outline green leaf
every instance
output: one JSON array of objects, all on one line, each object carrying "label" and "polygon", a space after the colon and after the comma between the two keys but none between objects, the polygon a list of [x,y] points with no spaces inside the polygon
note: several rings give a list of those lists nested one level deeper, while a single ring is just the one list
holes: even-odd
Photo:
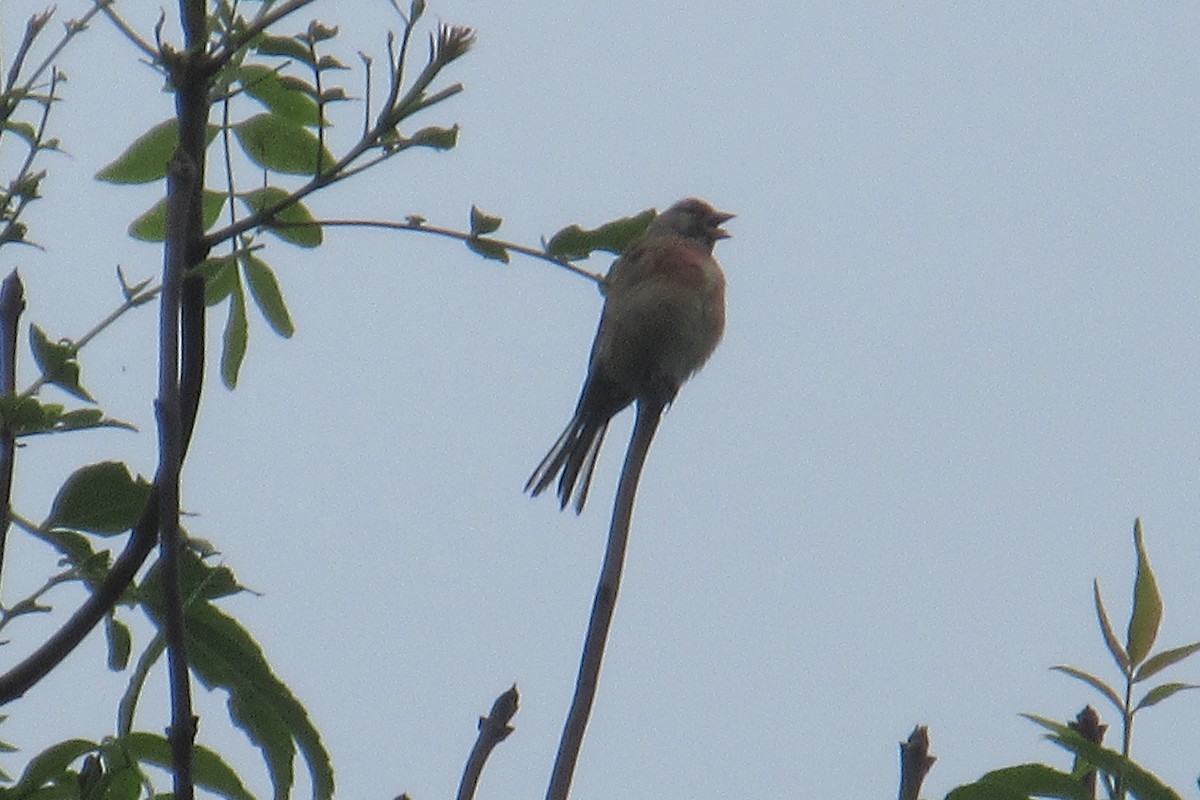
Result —
[{"label": "green leaf", "polygon": [[239,281],[238,290],[231,295],[229,312],[223,336],[223,344],[221,358],[221,369],[222,379],[227,388],[232,389],[236,388],[238,376],[247,349],[248,339],[248,326],[244,295],[241,290]]},{"label": "green leaf", "polygon": [[[196,745],[194,752],[194,774],[196,785],[230,800],[254,800],[253,795],[245,788],[236,772],[223,761],[219,754],[201,745]],[[170,772],[173,763],[169,740],[160,735],[146,732],[133,732],[124,738],[125,745],[130,755],[138,762],[159,767]]]},{"label": "green leaf", "polygon": [[247,64],[240,67],[237,72],[238,79],[248,95],[260,101],[269,109],[276,114],[304,126],[316,126],[320,121],[318,105],[307,92],[298,89],[293,85],[282,81],[277,71],[261,65]]},{"label": "green leaf", "polygon": [[331,87],[322,90],[320,94],[320,102],[327,104],[333,102],[349,101],[349,98],[342,87]]},{"label": "green leaf", "polygon": [[27,122],[10,120],[5,122],[2,127],[3,130],[11,132],[16,135],[32,148],[38,147],[37,134],[35,127],[31,124]]},{"label": "green leaf", "polygon": [[322,147],[316,136],[300,125],[280,116],[269,114],[259,114],[233,126],[233,131],[246,154],[254,163],[268,170],[286,174],[313,175],[332,166],[336,162],[330,152]]},{"label": "green leaf", "polygon": [[444,151],[452,149],[456,146],[460,130],[458,124],[449,128],[434,126],[430,126],[419,129],[405,142],[408,147],[427,147],[438,150]]},{"label": "green leaf", "polygon": [[[128,231],[131,237],[140,241],[161,242],[165,240],[166,224],[166,202],[165,198],[158,201],[155,205],[132,222]],[[203,196],[203,223],[205,230],[211,228],[219,218],[227,196],[220,192],[205,190]]]},{"label": "green leaf", "polygon": [[253,692],[246,691],[230,695],[227,706],[231,720],[259,750],[270,775],[276,798],[288,798],[295,779],[294,760],[297,752],[295,741],[284,722],[265,699],[257,697]]},{"label": "green leaf", "polygon": [[1117,693],[1100,679],[1076,668],[1065,665],[1056,665],[1050,669],[1061,672],[1084,682],[1096,689],[1113,703],[1118,713],[1124,713],[1123,702]]},{"label": "green leaf", "polygon": [[88,753],[96,751],[99,746],[94,742],[82,739],[69,739],[50,746],[30,760],[17,784],[11,789],[14,797],[25,797],[52,781],[61,780],[70,764]]},{"label": "green leaf", "polygon": [[149,673],[166,650],[166,640],[164,634],[156,633],[141,652],[129,677],[126,689],[119,702],[117,712],[117,734],[122,736],[131,732],[136,708]]},{"label": "green leaf", "polygon": [[472,205],[470,213],[470,228],[472,237],[476,237],[494,232],[502,225],[502,218],[497,216],[492,216],[482,212],[477,206]]},{"label": "green leaf", "polygon": [[510,257],[506,248],[493,240],[485,239],[473,238],[466,240],[466,244],[469,249],[487,259],[499,261],[506,264],[510,262]]},{"label": "green leaf", "polygon": [[80,366],[76,360],[77,348],[73,342],[62,341],[53,343],[42,329],[35,324],[31,324],[29,334],[31,349],[36,363],[48,382],[87,402],[95,402],[91,396],[80,384]]},{"label": "green leaf", "polygon": [[95,800],[102,797],[108,782],[100,756],[95,753],[87,755],[81,768],[78,773],[77,780],[80,800]]},{"label": "green leaf", "polygon": [[317,65],[318,69],[323,70],[347,70],[348,68],[345,64],[335,57],[331,55],[323,55],[318,58]]},{"label": "green leaf", "polygon": [[1172,682],[1155,687],[1149,691],[1135,707],[1135,711],[1152,706],[1173,695],[1181,691],[1200,688],[1200,685],[1177,682]]},{"label": "green leaf", "polygon": [[[167,173],[167,165],[178,145],[177,121],[170,119],[156,125],[136,140],[118,157],[100,170],[95,176],[98,180],[119,184],[141,184],[164,179]],[[206,129],[206,144],[211,143],[219,131],[217,125],[208,125]]]},{"label": "green leaf", "polygon": [[1073,775],[1059,771],[1043,764],[1025,764],[996,770],[985,774],[977,782],[958,787],[948,794],[946,800],[1027,800],[1031,797],[1062,798],[1066,800],[1093,800],[1082,783]]},{"label": "green leaf", "polygon": [[1140,800],[1182,800],[1181,796],[1161,782],[1153,774],[1116,752],[1099,746],[1089,741],[1077,732],[1055,721],[1035,715],[1023,714],[1026,718],[1051,731],[1046,738],[1074,754],[1088,764],[1111,775],[1121,774],[1124,788]]},{"label": "green leaf", "polygon": [[606,223],[594,229],[583,229],[578,225],[571,225],[554,234],[546,245],[546,251],[549,255],[567,260],[578,260],[588,258],[596,249],[619,255],[624,252],[633,241],[644,232],[656,215],[655,209],[648,209],[636,215],[626,217]]},{"label": "green leaf", "polygon": [[1151,568],[1145,548],[1140,517],[1135,521],[1134,530],[1135,549],[1137,556],[1137,573],[1135,581],[1133,608],[1129,625],[1126,645],[1131,665],[1136,666],[1146,659],[1156,639],[1161,621],[1163,605],[1154,574]]},{"label": "green leaf", "polygon": [[105,536],[121,534],[132,528],[142,513],[151,489],[150,484],[140,478],[134,479],[123,462],[107,461],[85,466],[75,471],[62,486],[53,502],[50,514],[44,524],[46,528],[63,528],[94,533]]},{"label": "green leaf", "polygon": [[97,428],[118,428],[136,430],[135,426],[129,423],[105,417],[101,409],[89,408],[66,411],[61,403],[43,403],[34,397],[7,395],[0,397],[0,424],[6,425],[15,436],[21,437],[36,434],[56,433]]},{"label": "green leaf", "polygon": [[290,75],[280,75],[279,80],[287,90],[299,92],[303,93],[315,102],[318,97],[318,91],[314,85],[298,77]]},{"label": "green leaf", "polygon": [[1145,680],[1163,669],[1176,663],[1188,657],[1200,649],[1200,642],[1190,644],[1161,652],[1147,660],[1138,670],[1134,678],[1134,682]]},{"label": "green leaf", "polygon": [[[312,780],[314,799],[332,798],[334,783],[330,758],[304,707],[272,671],[259,645],[241,625],[210,602],[200,600],[187,606],[188,653],[192,669],[199,681],[209,689],[221,688],[228,693],[231,718],[261,751],[271,774],[276,797],[287,797],[293,782],[292,762],[297,751],[303,756]],[[152,604],[147,609],[155,623],[161,626],[161,610]]]},{"label": "green leaf", "polygon": [[102,428],[119,428],[137,432],[137,427],[130,423],[123,421],[105,417],[100,409],[77,409],[63,413],[54,421],[50,430],[54,432],[61,432]]},{"label": "green leaf", "polygon": [[108,776],[108,787],[103,796],[103,800],[137,800],[141,793],[142,779],[138,771],[131,767],[123,767],[112,772]]},{"label": "green leaf", "polygon": [[2,395],[0,399],[0,423],[7,427],[13,434],[18,436],[28,433],[49,431],[53,426],[54,422],[61,414],[64,407],[60,404],[45,404],[33,397],[14,395]]},{"label": "green leaf", "polygon": [[284,37],[265,34],[256,40],[255,50],[261,55],[268,56],[280,56],[294,59],[309,66],[313,65],[311,50],[297,37]]},{"label": "green leaf", "polygon": [[[237,581],[232,571],[227,565],[207,563],[201,555],[194,551],[190,537],[188,543],[189,547],[181,553],[179,564],[181,593],[189,603],[205,600],[213,600],[237,594],[245,590]],[[157,562],[142,583],[141,590],[146,601],[155,608],[162,608],[161,568]]]},{"label": "green leaf", "polygon": [[[48,529],[43,527],[33,532],[35,536],[59,551],[70,565],[77,567],[92,563],[97,556],[103,555],[95,551],[87,537],[75,531]],[[107,565],[101,565],[105,567],[107,573]]]},{"label": "green leaf", "polygon": [[310,21],[307,31],[307,35],[310,41],[315,43],[328,40],[334,38],[338,33],[340,29],[336,26],[329,26],[314,19]]},{"label": "green leaf", "polygon": [[132,647],[132,636],[129,627],[115,618],[111,612],[105,616],[105,632],[108,645],[108,666],[111,671],[123,671],[128,665]]},{"label": "green leaf", "polygon": [[1117,638],[1102,600],[1098,580],[1094,580],[1094,603],[1102,633],[1107,647],[1123,674],[1128,674],[1130,670],[1129,656]]},{"label": "green leaf", "polygon": [[[280,239],[304,247],[317,247],[323,242],[323,232],[306,206],[300,202],[295,202],[275,214],[272,221],[265,224],[265,228]],[[258,214],[267,209],[274,207],[288,198],[291,194],[277,187],[264,187],[242,195],[242,200],[252,213]]]},{"label": "green leaf", "polygon": [[220,256],[208,258],[192,270],[203,277],[205,281],[205,300],[206,306],[213,306],[230,296],[236,290],[240,290],[238,275],[236,254],[229,254]]},{"label": "green leaf", "polygon": [[249,252],[243,251],[241,258],[251,296],[275,333],[284,338],[290,338],[294,333],[295,329],[276,277],[269,265]]}]

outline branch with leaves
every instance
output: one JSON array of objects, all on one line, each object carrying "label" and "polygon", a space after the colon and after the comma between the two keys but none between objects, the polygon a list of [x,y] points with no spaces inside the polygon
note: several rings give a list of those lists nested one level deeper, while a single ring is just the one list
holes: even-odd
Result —
[{"label": "branch with leaves", "polygon": [[1200,684],[1167,681],[1150,689],[1134,704],[1133,687],[1200,650],[1200,641],[1150,655],[1162,621],[1163,603],[1146,548],[1140,518],[1133,524],[1136,567],[1132,608],[1125,642],[1121,642],[1112,626],[1100,595],[1098,582],[1094,582],[1093,597],[1101,634],[1125,681],[1120,693],[1095,675],[1075,667],[1060,665],[1051,668],[1080,680],[1100,692],[1119,712],[1122,722],[1122,746],[1119,752],[1102,746],[1106,728],[1093,708],[1085,708],[1072,723],[1064,724],[1038,715],[1022,715],[1046,731],[1045,738],[1070,752],[1075,760],[1072,769],[1066,773],[1043,764],[1024,764],[989,772],[977,781],[954,789],[946,800],[980,800],[997,797],[1028,798],[1062,798],[1066,800],[1094,800],[1098,777],[1108,798],[1125,798],[1129,793],[1142,800],[1182,800],[1180,795],[1130,758],[1134,715],[1184,690],[1200,688]]}]

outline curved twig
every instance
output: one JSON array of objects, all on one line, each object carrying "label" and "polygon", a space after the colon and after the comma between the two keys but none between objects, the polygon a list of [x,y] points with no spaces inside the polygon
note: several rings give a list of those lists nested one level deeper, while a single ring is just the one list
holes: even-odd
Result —
[{"label": "curved twig", "polygon": [[492,245],[555,265],[590,280],[599,285],[603,284],[605,275],[582,268],[563,258],[552,255],[543,250],[488,236],[478,236],[462,231],[428,224],[420,217],[413,217],[403,222],[363,219],[321,219],[303,223],[274,223],[267,227],[298,228],[311,226],[328,227],[363,227],[417,231],[453,239],[466,243],[478,243],[486,245]]}]

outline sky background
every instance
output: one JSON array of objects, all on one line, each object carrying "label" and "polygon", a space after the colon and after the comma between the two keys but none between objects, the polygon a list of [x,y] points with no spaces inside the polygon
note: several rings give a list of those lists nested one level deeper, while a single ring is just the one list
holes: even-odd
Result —
[{"label": "sky background", "polygon": [[[1019,712],[1067,719],[1092,702],[1119,738],[1114,712],[1089,688],[1047,669],[1065,662],[1117,680],[1091,610],[1095,577],[1123,631],[1133,578],[1132,523],[1140,514],[1167,607],[1159,648],[1200,640],[1200,428],[1197,424],[1200,236],[1200,7],[1193,2],[800,3],[482,2],[431,0],[428,17],[477,27],[479,45],[447,73],[467,90],[420,121],[463,126],[453,152],[415,152],[310,200],[318,215],[399,220],[410,214],[464,228],[471,203],[506,219],[500,235],[532,245],[567,224],[597,224],[694,194],[738,215],[716,252],[728,275],[728,333],[709,365],[684,388],[657,436],[641,486],[620,600],[574,797],[887,797],[896,791],[898,739],[928,723],[937,760],[923,794],[935,798],[993,768],[1033,760],[1070,765]],[[333,754],[341,798],[452,797],[480,715],[515,680],[522,694],[515,732],[490,758],[479,798],[538,797],[544,790],[573,684],[631,414],[611,429],[585,514],[578,518],[520,489],[573,410],[602,300],[592,284],[538,261],[486,262],[455,243],[418,234],[337,229],[313,252],[267,240],[298,330],[284,343],[253,312],[250,351],[237,392],[220,388],[215,360],[184,479],[190,531],[216,542],[241,581],[261,593],[228,601],[311,712]],[[119,303],[114,266],[136,279],[158,274],[162,254],[124,232],[162,190],[98,185],[90,176],[172,109],[156,77],[108,24],[98,22],[60,60],[71,78],[50,126],[70,155],[45,159],[50,175],[27,221],[46,251],[4,248],[3,271],[18,267],[28,288],[28,318],[56,336],[79,336]],[[61,480],[80,464],[116,457],[152,475],[156,313],[148,307],[123,319],[82,354],[85,383],[110,415],[139,423],[143,433],[91,433],[34,441],[20,453],[14,507],[40,520]],[[0,736],[25,748],[0,762],[10,773],[50,740],[110,733],[124,676],[103,673],[103,636],[98,633],[9,713]],[[1139,718],[1134,755],[1189,798],[1198,795],[1200,694],[1182,694]],[[386,1],[317,2],[281,30],[300,31],[312,16],[342,28],[332,50],[357,69],[357,50],[385,57],[384,31],[399,25]],[[270,794],[260,760],[226,721],[222,696],[201,696],[201,742],[229,752],[254,790]],[[52,554],[14,534],[3,594],[12,603],[54,567]],[[11,664],[80,600],[69,588],[50,597],[60,615],[9,626],[2,660]],[[7,64],[26,18],[41,4],[8,2],[0,31]],[[141,727],[159,731],[168,717],[161,680],[144,700]],[[346,106],[331,137],[336,149],[352,143],[362,109]],[[119,2],[149,37],[159,8]],[[1162,677],[1200,683],[1200,662],[1184,663]],[[58,13],[77,17],[88,4],[68,1]],[[345,75],[350,92],[361,94],[361,71]],[[225,315],[211,315],[214,345]]]}]

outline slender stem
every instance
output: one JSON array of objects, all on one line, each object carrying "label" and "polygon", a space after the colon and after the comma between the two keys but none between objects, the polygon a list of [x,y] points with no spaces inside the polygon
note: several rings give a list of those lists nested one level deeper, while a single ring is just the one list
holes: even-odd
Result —
[{"label": "slender stem", "polygon": [[664,401],[643,399],[638,402],[637,417],[618,486],[605,556],[591,612],[573,698],[565,724],[546,796],[546,800],[566,800],[595,697],[602,660],[619,590],[637,486],[652,441],[665,406]]},{"label": "slender stem", "polygon": [[[1132,732],[1134,717],[1132,699],[1134,676],[1134,665],[1130,664],[1126,676],[1126,683],[1124,699],[1123,718],[1122,754],[1126,759],[1130,757]],[[1121,800],[1125,797],[1124,775],[1122,771],[1116,775],[1116,786],[1115,797]]]},{"label": "slender stem", "polygon": [[157,49],[133,30],[124,19],[110,8],[112,0],[95,0],[97,6],[102,7],[105,14],[113,25],[136,47],[140,50],[154,63],[158,62],[162,56]]},{"label": "slender stem", "polygon": [[[131,294],[125,301],[79,338],[73,341],[74,350],[78,352],[122,316],[129,311],[151,300],[161,292],[161,286],[152,286]],[[33,396],[49,379],[49,375],[43,374],[36,379],[22,392],[22,396]]]},{"label": "slender stem", "polygon": [[325,227],[365,227],[422,232],[466,242],[477,242],[499,246],[504,249],[553,264],[599,284],[603,283],[605,275],[584,269],[564,259],[551,255],[543,250],[487,236],[475,236],[462,231],[431,225],[415,219],[403,222],[361,219],[322,219],[300,224],[289,224],[279,223],[277,227],[303,227],[311,225]]},{"label": "slender stem", "polygon": [[[25,307],[22,281],[14,269],[0,284],[0,395],[11,397],[15,394],[17,338],[20,317]],[[7,535],[11,519],[10,503],[15,455],[15,437],[8,424],[0,425],[0,573],[2,569]]]},{"label": "slender stem", "polygon": [[[75,570],[69,569],[52,575],[37,589],[28,596],[11,607],[0,609],[0,629],[4,628],[9,623],[21,616],[32,613],[45,612],[49,610],[46,606],[38,605],[38,601],[52,589],[61,584],[78,580],[78,575]],[[13,522],[19,526],[18,520],[14,518]]]}]

